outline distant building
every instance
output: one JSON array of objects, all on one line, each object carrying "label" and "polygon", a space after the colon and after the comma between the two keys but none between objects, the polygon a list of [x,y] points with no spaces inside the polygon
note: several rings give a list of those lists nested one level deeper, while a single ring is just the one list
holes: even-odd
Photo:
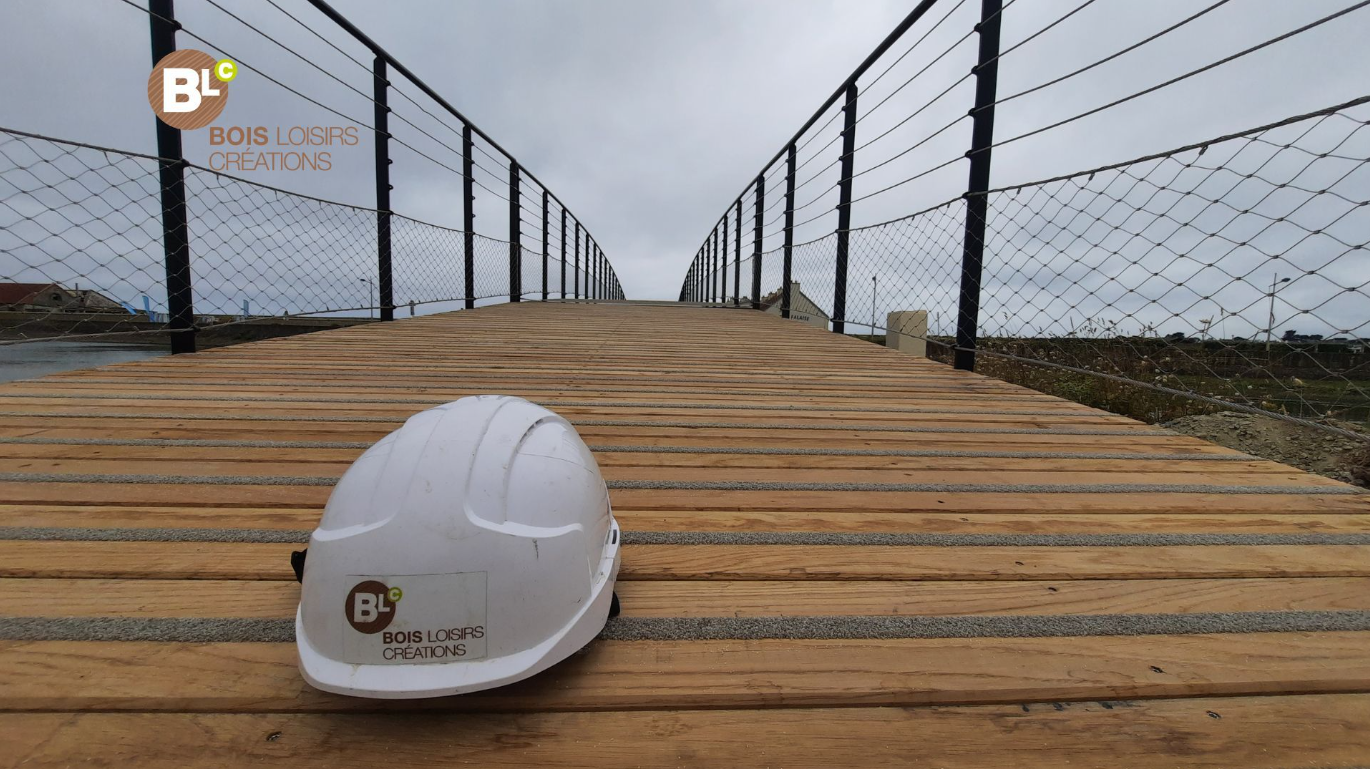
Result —
[{"label": "distant building", "polygon": [[[798,282],[791,282],[791,296],[790,319],[799,321],[825,330],[829,328],[829,316],[813,301],[802,292]],[[782,289],[777,290],[763,297],[760,303],[763,311],[775,315],[781,315]]]},{"label": "distant building", "polygon": [[0,309],[11,311],[102,312],[125,312],[121,304],[96,291],[87,289],[69,289],[54,283],[41,284],[35,283],[0,283]]}]

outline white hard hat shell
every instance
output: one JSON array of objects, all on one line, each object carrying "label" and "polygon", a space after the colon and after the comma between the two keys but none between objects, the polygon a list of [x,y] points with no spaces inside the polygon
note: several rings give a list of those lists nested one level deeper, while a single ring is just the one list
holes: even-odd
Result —
[{"label": "white hard hat shell", "polygon": [[301,673],[310,684],[326,691],[368,697],[405,698],[449,695],[485,689],[524,679],[560,661],[595,638],[607,619],[619,564],[619,531],[611,512],[606,487],[593,456],[569,422],[549,410],[512,396],[475,396],[419,413],[361,455],[336,485],[309,546],[296,625]]}]

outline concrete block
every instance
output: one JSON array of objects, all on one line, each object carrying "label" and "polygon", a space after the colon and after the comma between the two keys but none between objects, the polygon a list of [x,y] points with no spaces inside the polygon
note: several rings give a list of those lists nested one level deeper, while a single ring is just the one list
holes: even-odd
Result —
[{"label": "concrete block", "polygon": [[886,327],[886,346],[916,357],[926,357],[928,320],[928,312],[920,310],[915,311],[897,311],[888,313]]}]

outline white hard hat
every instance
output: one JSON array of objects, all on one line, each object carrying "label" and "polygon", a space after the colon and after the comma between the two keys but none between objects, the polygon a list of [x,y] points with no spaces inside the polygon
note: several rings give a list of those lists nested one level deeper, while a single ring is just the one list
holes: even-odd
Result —
[{"label": "white hard hat", "polygon": [[619,566],[619,530],[611,511],[606,487],[593,456],[569,422],[552,412],[516,397],[476,395],[420,413],[366,451],[340,479],[311,538],[307,557],[295,554],[303,585],[295,629],[302,674],[312,686],[335,693],[382,698],[410,698],[464,693],[512,683],[546,669],[593,640],[618,602],[612,591]]}]

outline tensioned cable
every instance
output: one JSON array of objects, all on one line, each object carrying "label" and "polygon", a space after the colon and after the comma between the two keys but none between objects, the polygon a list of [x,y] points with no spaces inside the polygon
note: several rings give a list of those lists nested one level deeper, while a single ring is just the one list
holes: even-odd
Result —
[{"label": "tensioned cable", "polygon": [[[326,69],[290,48],[213,0],[204,1],[259,35],[345,87],[373,104],[388,110],[390,114],[402,121],[436,143],[459,157],[462,153],[426,131],[398,112],[379,102],[372,96],[351,85]],[[453,170],[458,176],[465,177],[463,173]]]},{"label": "tensioned cable", "polygon": [[1109,56],[1052,80],[998,100],[992,104],[972,110],[976,112],[993,107],[1054,85],[1084,73],[1152,42],[1196,20],[1231,1],[1232,0],[1218,0],[1218,1],[1181,21]]},{"label": "tensioned cable", "polygon": [[[283,189],[209,168],[184,159],[177,160],[144,153],[116,149],[88,143],[73,141],[0,126],[0,132],[20,136],[108,153],[166,163],[179,163],[188,168],[258,188],[268,190],[292,197],[353,210],[375,213],[377,209],[355,204],[340,202]],[[465,233],[459,229],[436,224],[392,211],[392,217],[406,220],[429,227],[453,233]],[[498,243],[508,243],[503,240],[485,235],[474,233],[477,238]],[[363,307],[346,309],[368,309]],[[151,333],[161,333],[161,329]]]},{"label": "tensioned cable", "polygon": [[[1370,0],[1363,0],[1355,5],[1190,72],[1089,111],[1044,127],[998,142],[963,156],[969,157],[980,152],[1004,145],[1059,127],[1177,83],[1319,26],[1370,4]],[[892,190],[959,162],[963,157],[955,157],[908,178],[854,199],[853,204]],[[853,179],[875,170],[911,152],[965,119],[968,115],[959,117],[917,143],[880,163],[854,174]],[[1143,44],[1187,23],[1229,0],[1223,1],[1138,44]],[[808,223],[819,217],[812,217],[802,223]]]},{"label": "tensioned cable", "polygon": [[[372,73],[374,69],[348,53],[301,20],[284,9],[273,0],[266,0],[266,2],[320,40],[367,72]],[[387,85],[392,85],[387,81]]]},{"label": "tensioned cable", "polygon": [[1370,5],[1370,0],[1362,0],[1356,4],[1265,41],[1181,75],[1077,115],[989,145],[967,153],[967,157],[1021,140],[1076,121],[1157,91],[1241,58],[1270,46],[1311,30]]},{"label": "tensioned cable", "polygon": [[[975,34],[978,26],[969,31],[864,114],[858,117],[856,123],[858,124],[877,109],[926,72]],[[930,107],[961,84],[965,82],[973,76],[974,72],[967,72],[913,113],[879,135],[857,147],[850,154],[854,155],[858,151],[873,144],[899,128]],[[1016,48],[1038,36],[1095,1],[1096,0],[1085,0],[1085,3],[1015,46]],[[796,187],[796,191],[840,163],[847,156],[845,152]],[[797,211],[803,209],[816,202],[829,192],[840,187],[840,180],[813,198],[810,202],[793,210]],[[989,18],[996,18],[1017,0],[1011,0]],[[809,218],[804,223],[813,221],[822,215]],[[901,153],[890,159],[890,161],[907,153]],[[966,116],[962,116],[952,123],[958,122]],[[835,137],[824,149],[836,141]],[[853,174],[853,179],[861,174]],[[933,137],[942,132],[938,131]]]},{"label": "tensioned cable", "polygon": [[[300,26],[353,62],[367,72],[372,72],[372,68],[349,54],[323,36],[299,19],[281,7],[273,0],[266,1]],[[445,120],[434,114],[402,89],[399,84],[387,79],[386,84],[397,94],[413,105],[437,123],[460,138],[462,134]],[[472,179],[474,183],[492,194],[498,195],[478,181]],[[392,111],[398,117],[422,132],[418,127],[406,118]],[[473,143],[482,153],[496,162],[501,162]],[[481,168],[492,175],[498,177],[473,159],[473,165]],[[441,141],[424,132],[441,145]],[[448,149],[460,155],[464,154],[448,147]],[[503,199],[507,202],[507,198],[499,196]]]},{"label": "tensioned cable", "polygon": [[[180,31],[209,47],[222,53],[270,82],[324,110],[374,133],[376,128],[358,119],[341,112],[310,97],[280,81],[237,56],[230,54],[223,47],[212,42],[173,20],[154,13],[149,9],[143,8],[130,0],[118,0],[125,4],[155,18],[178,27]],[[387,133],[387,137],[392,141],[431,162],[463,178],[462,173],[416,148],[392,134]],[[401,116],[396,115],[406,122],[410,122]]]},{"label": "tensioned cable", "polygon": [[[865,85],[864,90],[868,90],[876,84],[917,47],[942,25],[951,15],[965,4],[966,0],[960,0],[916,41],[912,44],[883,71],[869,83]],[[822,127],[818,129],[812,136],[797,148],[797,152],[801,150],[814,140],[821,131],[826,129],[849,105],[850,101],[842,104]],[[796,172],[833,143],[834,139],[824,146],[815,151],[813,155],[796,169]]]},{"label": "tensioned cable", "polygon": [[[1370,94],[1346,102],[1248,129],[1180,147],[1090,169],[1024,183],[995,188],[976,194],[984,195],[1021,190],[1122,168],[1153,160],[1160,159],[1258,133],[1293,124],[1322,115],[1330,115],[1352,108],[1370,103]],[[851,228],[850,233],[878,228],[918,217],[953,204],[965,198],[962,194],[915,212],[877,223]],[[1360,163],[1360,158],[1349,158]],[[949,165],[959,158],[942,165]]]}]

